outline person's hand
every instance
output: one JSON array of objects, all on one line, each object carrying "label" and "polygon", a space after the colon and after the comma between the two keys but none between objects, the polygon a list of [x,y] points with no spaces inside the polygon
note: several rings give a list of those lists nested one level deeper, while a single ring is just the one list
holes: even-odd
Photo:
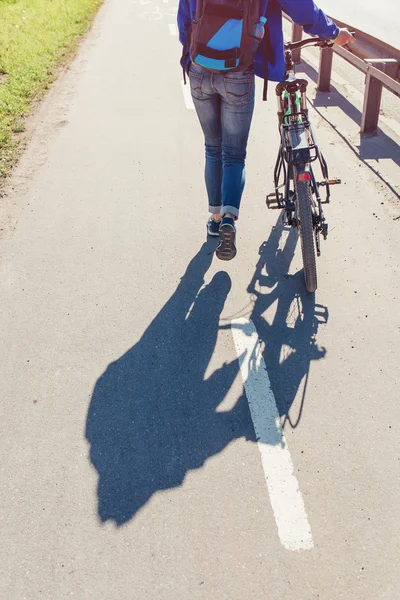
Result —
[{"label": "person's hand", "polygon": [[350,32],[347,28],[340,28],[339,33],[339,34],[336,39],[333,40],[334,43],[340,46],[343,46],[349,43],[353,43],[357,40],[355,38]]}]

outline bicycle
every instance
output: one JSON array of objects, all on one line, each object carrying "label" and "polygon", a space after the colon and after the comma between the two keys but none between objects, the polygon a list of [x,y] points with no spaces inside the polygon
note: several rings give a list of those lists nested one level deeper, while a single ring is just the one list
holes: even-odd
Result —
[{"label": "bicycle", "polygon": [[[278,117],[280,132],[280,147],[274,173],[274,182],[275,192],[268,195],[266,200],[268,208],[283,209],[283,223],[297,229],[300,237],[306,289],[313,294],[317,288],[317,279],[316,256],[320,257],[321,251],[320,244],[322,235],[325,241],[329,232],[322,205],[330,202],[330,186],[341,183],[340,179],[329,179],[327,164],[322,153],[318,148],[309,118],[309,112],[307,106],[307,94],[308,80],[296,77],[292,55],[292,51],[310,45],[326,48],[332,46],[333,42],[314,37],[297,42],[285,43],[285,80],[277,84],[276,93],[278,104]],[[317,159],[321,168],[323,180],[318,182],[315,177],[312,165]],[[325,199],[321,199],[320,188],[325,188]],[[283,184],[279,183],[283,173]],[[283,187],[284,193],[279,192]]]}]

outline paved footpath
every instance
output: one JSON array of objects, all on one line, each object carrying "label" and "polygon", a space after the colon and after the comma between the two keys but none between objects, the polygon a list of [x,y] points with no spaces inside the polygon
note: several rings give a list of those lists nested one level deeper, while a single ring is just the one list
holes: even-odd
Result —
[{"label": "paved footpath", "polygon": [[[108,0],[72,67],[54,87],[32,123],[33,137],[0,205],[1,373],[0,597],[9,600],[138,600],[239,600],[257,598],[269,600],[397,600],[400,594],[399,557],[400,435],[399,370],[400,358],[399,266],[400,209],[394,193],[355,153],[324,119],[335,107],[320,104],[312,116],[333,175],[344,180],[327,211],[331,232],[319,263],[319,288],[315,297],[304,291],[299,244],[295,235],[282,226],[280,215],[265,208],[278,141],[273,93],[269,104],[258,102],[249,148],[248,179],[238,231],[238,257],[228,265],[214,258],[215,244],[205,237],[206,204],[203,180],[203,144],[194,111],[181,85],[174,5],[169,2]],[[344,138],[357,138],[352,124],[343,120]]]},{"label": "paved footpath", "polygon": [[362,4],[345,0],[321,0],[318,4],[325,12],[334,18],[338,19],[372,35],[396,48],[400,48],[399,29],[398,5],[397,0],[381,0],[379,3],[374,0],[363,0]]}]

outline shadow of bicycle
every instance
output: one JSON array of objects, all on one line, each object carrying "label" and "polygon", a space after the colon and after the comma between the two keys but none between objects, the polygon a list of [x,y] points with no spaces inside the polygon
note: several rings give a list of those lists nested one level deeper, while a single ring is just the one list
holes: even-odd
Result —
[{"label": "shadow of bicycle", "polygon": [[[263,355],[274,394],[279,414],[283,419],[283,427],[288,423],[294,428],[299,424],[302,414],[309,376],[311,362],[324,358],[327,349],[318,347],[317,340],[318,327],[328,322],[328,308],[315,302],[315,294],[308,293],[305,288],[303,270],[293,275],[289,274],[298,239],[297,231],[290,227],[285,227],[280,214],[276,224],[272,229],[268,240],[261,245],[259,252],[259,258],[254,275],[248,288],[254,303],[250,318],[254,323],[260,340],[264,346]],[[294,403],[301,388],[301,393],[298,402]]]}]

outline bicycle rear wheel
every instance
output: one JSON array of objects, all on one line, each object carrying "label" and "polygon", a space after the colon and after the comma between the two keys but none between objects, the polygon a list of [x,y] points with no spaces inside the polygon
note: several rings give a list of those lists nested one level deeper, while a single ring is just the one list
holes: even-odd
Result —
[{"label": "bicycle rear wheel", "polygon": [[315,237],[313,228],[312,207],[312,195],[310,181],[298,181],[296,169],[294,169],[295,190],[296,194],[297,222],[300,237],[306,288],[308,292],[312,293],[316,291],[317,287],[317,273],[316,264]]}]

